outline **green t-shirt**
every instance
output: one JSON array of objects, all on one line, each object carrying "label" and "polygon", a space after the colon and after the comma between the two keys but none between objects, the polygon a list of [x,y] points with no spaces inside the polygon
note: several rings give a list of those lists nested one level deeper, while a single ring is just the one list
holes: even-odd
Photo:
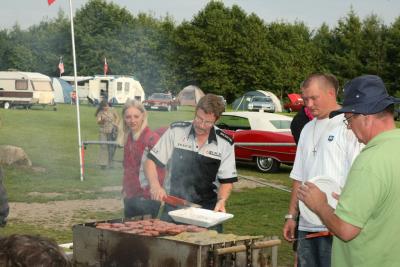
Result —
[{"label": "green t-shirt", "polygon": [[352,166],[335,212],[342,220],[362,229],[359,234],[352,240],[345,242],[335,237],[333,244],[332,267],[362,267],[383,267],[400,266],[400,166],[400,130],[397,129],[382,133],[375,137],[369,142],[356,159]]}]

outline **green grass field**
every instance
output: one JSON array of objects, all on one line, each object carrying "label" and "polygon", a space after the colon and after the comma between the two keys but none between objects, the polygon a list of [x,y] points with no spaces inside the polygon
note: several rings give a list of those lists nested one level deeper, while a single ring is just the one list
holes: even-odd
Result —
[{"label": "green grass field", "polygon": [[[78,140],[76,122],[76,107],[69,105],[58,105],[58,110],[54,112],[51,108],[30,110],[18,109],[8,110],[0,109],[0,116],[2,123],[0,130],[0,145],[15,145],[23,148],[33,162],[33,166],[39,170],[25,168],[5,167],[5,183],[9,196],[9,202],[44,203],[56,200],[82,200],[121,197],[119,191],[105,191],[101,188],[120,186],[122,177],[122,166],[117,163],[113,169],[101,170],[96,164],[98,149],[97,145],[89,145],[85,151],[85,180],[80,182]],[[246,235],[281,236],[283,217],[287,210],[289,199],[289,193],[268,187],[261,187],[233,193],[229,201],[227,210],[235,215],[233,219],[224,224],[225,232]],[[15,219],[10,220],[6,228],[0,230],[0,234],[22,233],[39,234],[55,238],[59,243],[72,242],[72,229],[49,229],[41,226],[40,222],[28,224]],[[149,122],[151,129],[169,125],[172,121],[192,119],[194,114],[192,108],[182,108],[176,112],[149,112]],[[290,187],[290,181],[288,177],[291,167],[283,167],[279,173],[271,174],[264,174],[257,171],[255,166],[247,165],[238,165],[239,175],[254,176],[272,182]],[[82,140],[98,140],[98,128],[94,118],[95,108],[87,105],[80,105]],[[76,221],[83,222],[122,217],[122,203],[121,209],[110,212],[95,212],[88,210],[74,214]],[[291,245],[283,241],[279,251],[279,266],[290,266],[293,260]],[[115,160],[122,161],[122,149],[118,149]]]}]

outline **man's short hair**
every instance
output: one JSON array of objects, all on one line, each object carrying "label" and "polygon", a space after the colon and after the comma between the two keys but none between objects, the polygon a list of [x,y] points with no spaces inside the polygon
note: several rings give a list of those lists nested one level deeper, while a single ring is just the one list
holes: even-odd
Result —
[{"label": "man's short hair", "polygon": [[198,109],[202,109],[206,114],[214,114],[218,119],[225,110],[225,106],[223,102],[222,98],[214,94],[207,94],[201,98],[198,103],[195,111],[197,112]]},{"label": "man's short hair", "polygon": [[71,265],[70,261],[55,241],[41,236],[21,235],[16,234],[0,238],[0,266],[9,267],[25,266],[34,267],[44,266],[49,267],[70,267]]},{"label": "man's short hair", "polygon": [[337,93],[339,89],[339,83],[337,79],[334,75],[330,74],[316,73],[309,75],[306,80],[302,83],[302,88],[306,88],[310,86],[311,82],[315,81],[313,80],[318,80],[322,86],[320,86],[324,89],[333,88],[336,94],[338,94]]}]

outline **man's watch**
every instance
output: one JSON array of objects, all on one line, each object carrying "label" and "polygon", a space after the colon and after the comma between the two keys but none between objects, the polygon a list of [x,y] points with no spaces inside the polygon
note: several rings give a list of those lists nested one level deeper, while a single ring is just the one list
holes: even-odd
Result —
[{"label": "man's watch", "polygon": [[297,218],[292,214],[286,214],[284,217],[285,221],[289,220],[290,219],[294,220]]}]

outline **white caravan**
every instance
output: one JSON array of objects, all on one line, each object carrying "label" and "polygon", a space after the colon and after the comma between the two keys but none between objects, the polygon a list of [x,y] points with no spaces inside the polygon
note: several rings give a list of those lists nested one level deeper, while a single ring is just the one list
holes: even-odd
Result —
[{"label": "white caravan", "polygon": [[54,91],[52,86],[50,77],[39,73],[33,72],[5,71],[0,71],[0,105],[7,109],[13,106],[23,106],[27,108],[31,107],[33,105],[55,105],[54,98]]},{"label": "white caravan", "polygon": [[[145,100],[145,94],[143,89],[139,81],[135,80],[132,76],[112,75],[102,76],[104,75],[97,75],[93,77],[78,77],[78,84],[79,96],[80,100],[88,100],[93,103],[98,103],[105,99],[109,102],[116,104],[123,104],[129,99],[135,99],[141,101]],[[60,78],[67,81],[73,85],[73,77],[69,76],[63,76]]]},{"label": "white caravan", "polygon": [[88,97],[96,101],[100,101],[106,98],[110,102],[114,104],[123,104],[129,99],[135,99],[141,101],[145,100],[145,94],[143,89],[140,83],[132,77],[128,76],[113,76],[109,75],[105,76],[99,76],[94,77],[93,79],[89,81],[89,90]]}]

